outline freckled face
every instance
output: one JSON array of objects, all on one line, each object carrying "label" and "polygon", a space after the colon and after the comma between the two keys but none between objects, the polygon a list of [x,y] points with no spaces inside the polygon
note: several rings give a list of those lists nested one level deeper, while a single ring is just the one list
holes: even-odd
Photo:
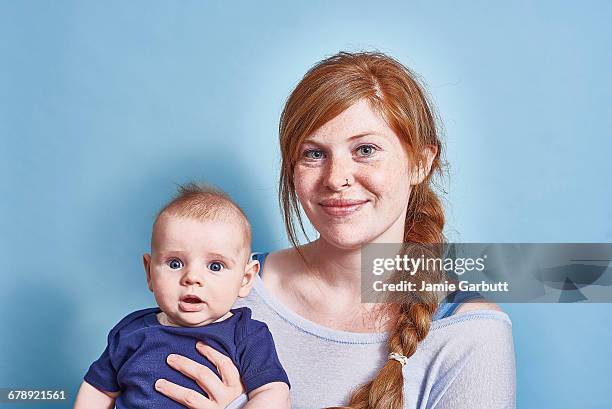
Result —
[{"label": "freckled face", "polygon": [[401,242],[403,238],[405,215],[412,184],[416,183],[414,174],[409,168],[409,158],[397,135],[388,126],[383,118],[365,100],[361,100],[336,117],[325,124],[306,139],[300,149],[300,158],[295,167],[294,180],[297,195],[306,214],[323,239],[339,248],[358,248],[365,244],[373,242]]},{"label": "freckled face", "polygon": [[147,271],[147,281],[161,310],[165,313],[171,324],[181,326],[199,326],[211,323],[222,317],[228,312],[238,296],[243,296],[243,280],[249,250],[245,248],[243,228],[238,223],[215,221],[202,221],[194,219],[171,216],[161,216],[156,224],[152,244],[152,253],[149,257],[149,267],[146,266],[147,255],[145,255],[145,267]]}]

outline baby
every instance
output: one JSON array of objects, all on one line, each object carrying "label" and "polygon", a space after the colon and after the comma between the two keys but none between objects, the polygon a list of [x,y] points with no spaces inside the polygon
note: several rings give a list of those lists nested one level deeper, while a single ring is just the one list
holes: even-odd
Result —
[{"label": "baby", "polygon": [[143,258],[148,286],[153,293],[159,307],[134,312],[121,320],[109,333],[107,347],[99,359],[90,366],[76,398],[75,408],[159,408],[185,407],[156,391],[155,384],[158,379],[164,379],[208,396],[195,381],[172,369],[166,362],[170,354],[183,355],[208,367],[219,377],[219,372],[213,364],[196,351],[196,343],[200,341],[231,358],[238,371],[249,398],[245,408],[289,408],[289,380],[278,359],[271,334],[264,323],[251,319],[251,311],[247,308],[231,309],[237,297],[245,297],[249,293],[259,268],[258,262],[250,260],[251,229],[245,213],[222,192],[191,184],[180,188],[179,195],[161,210],[153,226],[150,255],[145,253]]}]

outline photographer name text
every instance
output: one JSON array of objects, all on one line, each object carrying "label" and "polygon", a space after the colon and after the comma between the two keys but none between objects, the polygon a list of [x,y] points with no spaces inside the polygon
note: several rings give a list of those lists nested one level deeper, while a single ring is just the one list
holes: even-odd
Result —
[{"label": "photographer name text", "polygon": [[388,283],[380,281],[374,281],[373,286],[374,291],[379,292],[403,292],[426,291],[430,292],[435,291],[445,292],[464,291],[491,292],[509,292],[509,287],[508,282],[501,282],[491,283],[484,281],[477,283],[471,283],[467,281],[460,281],[457,283],[446,281],[442,283],[431,283],[423,281],[418,286],[416,282],[405,281],[401,281],[397,283]]}]

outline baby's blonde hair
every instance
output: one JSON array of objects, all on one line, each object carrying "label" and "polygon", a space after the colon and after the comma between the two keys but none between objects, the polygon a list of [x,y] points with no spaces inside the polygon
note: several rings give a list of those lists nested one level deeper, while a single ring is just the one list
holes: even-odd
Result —
[{"label": "baby's blonde hair", "polygon": [[160,210],[156,217],[153,230],[159,219],[164,216],[171,216],[189,218],[204,221],[217,221],[233,223],[238,223],[243,228],[245,244],[250,251],[252,237],[251,226],[243,210],[230,198],[228,194],[217,188],[209,185],[194,183],[187,183],[189,184],[179,185],[177,195]]}]

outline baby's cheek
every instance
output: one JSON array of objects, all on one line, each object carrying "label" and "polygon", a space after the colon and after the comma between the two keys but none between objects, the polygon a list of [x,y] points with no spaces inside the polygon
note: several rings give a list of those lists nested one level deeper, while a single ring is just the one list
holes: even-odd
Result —
[{"label": "baby's cheek", "polygon": [[211,312],[220,314],[228,311],[234,303],[235,299],[231,296],[232,290],[226,287],[225,289],[217,289],[211,290],[210,288],[206,295],[205,299]]},{"label": "baby's cheek", "polygon": [[159,304],[167,304],[172,302],[172,298],[178,298],[174,294],[174,292],[171,285],[168,283],[162,281],[155,283],[154,287],[154,291],[155,297]]}]

